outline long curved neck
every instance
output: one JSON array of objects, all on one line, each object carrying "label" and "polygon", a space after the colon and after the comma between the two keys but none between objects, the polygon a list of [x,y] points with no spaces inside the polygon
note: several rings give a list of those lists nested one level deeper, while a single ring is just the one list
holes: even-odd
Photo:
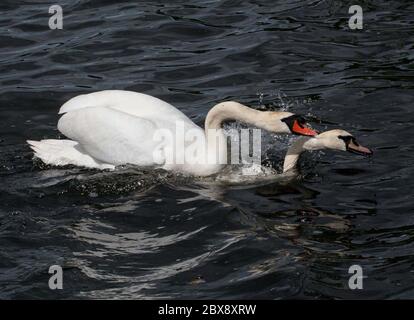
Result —
[{"label": "long curved neck", "polygon": [[235,120],[263,129],[274,132],[285,133],[290,133],[288,126],[280,120],[293,114],[286,112],[262,111],[255,110],[248,107],[237,102],[231,101],[216,104],[208,113],[205,122],[205,132],[207,144],[207,155],[214,157],[218,156],[221,163],[226,163],[227,159],[227,140],[223,132],[222,125],[225,120]]},{"label": "long curved neck", "polygon": [[297,169],[297,164],[302,153],[307,150],[316,150],[322,148],[320,147],[317,139],[310,137],[299,137],[288,149],[284,160],[283,173],[288,171]]},{"label": "long curved neck", "polygon": [[[234,120],[246,123],[261,128],[268,128],[265,123],[269,123],[269,117],[266,117],[267,112],[258,111],[250,108],[239,103],[231,101],[223,102],[216,105],[208,112],[205,122],[205,131],[207,146],[207,155],[208,159],[218,159],[216,161],[221,164],[228,163],[228,152],[227,139],[222,128],[223,122],[227,120]],[[212,166],[216,171],[220,169],[220,166]],[[209,161],[213,163],[215,161]]]},{"label": "long curved neck", "polygon": [[266,112],[255,110],[236,102],[230,101],[226,102],[223,102],[216,105],[208,112],[205,122],[205,128],[206,132],[210,129],[221,129],[224,121],[229,120],[235,120],[256,126],[256,127],[265,128],[268,120],[268,112]]}]

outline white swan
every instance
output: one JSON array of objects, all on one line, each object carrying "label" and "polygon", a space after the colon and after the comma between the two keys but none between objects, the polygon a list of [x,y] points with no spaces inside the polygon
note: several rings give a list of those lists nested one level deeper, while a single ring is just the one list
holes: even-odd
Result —
[{"label": "white swan", "polygon": [[298,138],[289,148],[284,160],[283,171],[284,173],[295,170],[301,154],[307,150],[317,150],[328,149],[352,152],[353,153],[369,156],[373,154],[371,150],[365,147],[361,146],[351,134],[344,130],[338,129],[323,132],[311,138],[303,137]]},{"label": "white swan", "polygon": [[[60,166],[70,164],[91,168],[112,169],[117,165],[128,164],[157,167],[202,176],[218,173],[226,162],[227,152],[227,142],[222,137],[221,126],[225,120],[237,120],[272,132],[313,136],[318,133],[305,126],[305,119],[289,112],[268,112],[255,110],[236,102],[230,101],[217,104],[208,113],[205,122],[205,131],[196,125],[183,113],[171,105],[157,98],[141,93],[118,90],[108,90],[77,96],[69,100],[61,108],[58,114],[63,114],[58,123],[58,130],[71,140],[57,140],[27,141],[35,152],[35,156],[47,164]],[[178,145],[167,139],[157,139],[153,138],[162,130],[168,130],[176,139],[178,123],[181,127],[182,133],[198,137],[196,146],[204,150],[203,161],[196,163],[187,162],[185,154],[188,144]],[[210,129],[218,131],[219,139],[217,144],[208,142]],[[175,159],[184,159],[184,161],[167,161],[171,150],[175,155]],[[206,161],[213,158],[217,161]]]},{"label": "white swan", "polygon": [[313,137],[300,137],[295,139],[287,151],[284,159],[283,168],[283,173],[279,174],[275,169],[261,166],[254,166],[245,168],[256,170],[256,174],[244,174],[238,170],[233,170],[229,168],[212,177],[215,179],[204,179],[206,185],[210,184],[217,185],[217,183],[228,186],[232,186],[238,188],[250,187],[253,185],[257,186],[277,182],[283,182],[297,176],[297,165],[301,155],[306,151],[327,149],[345,151],[367,156],[370,156],[374,153],[369,149],[360,145],[352,135],[346,131],[339,129],[332,130],[323,132]]}]

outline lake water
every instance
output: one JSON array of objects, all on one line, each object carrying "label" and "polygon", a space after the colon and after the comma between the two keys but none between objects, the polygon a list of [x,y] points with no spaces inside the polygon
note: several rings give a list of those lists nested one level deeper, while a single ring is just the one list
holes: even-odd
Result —
[{"label": "lake water", "polygon": [[[412,1],[359,1],[364,11],[363,30],[350,30],[348,25],[350,1],[167,1],[131,3],[124,1],[61,1],[64,18],[63,30],[49,30],[49,3],[42,1],[1,1],[0,9],[0,298],[51,299],[81,298],[86,299],[218,298],[309,299],[321,298],[356,299],[381,298],[414,298],[414,140],[414,5]],[[241,187],[202,183],[198,180],[165,172],[126,167],[110,173],[71,167],[59,168],[46,166],[32,159],[32,153],[24,140],[62,137],[56,129],[58,107],[73,96],[105,89],[126,89],[154,95],[171,103],[201,126],[209,109],[219,101],[233,99],[255,108],[287,110],[319,119],[314,126],[320,130],[342,128],[353,133],[361,143],[375,150],[371,160],[343,152],[324,151],[306,155],[301,162],[301,173],[297,178]],[[268,134],[264,139],[265,161],[279,171],[290,138]],[[63,267],[63,290],[50,290],[48,268],[55,263]],[[350,290],[348,268],[355,264],[360,265],[364,274],[362,290]]]}]

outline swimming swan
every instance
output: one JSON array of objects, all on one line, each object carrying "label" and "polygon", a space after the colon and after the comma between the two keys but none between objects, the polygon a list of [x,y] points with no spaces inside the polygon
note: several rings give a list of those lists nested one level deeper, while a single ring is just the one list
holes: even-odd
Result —
[{"label": "swimming swan", "polygon": [[352,135],[346,131],[339,129],[332,130],[323,132],[313,137],[300,137],[295,139],[287,151],[284,160],[283,169],[283,173],[278,173],[275,169],[261,166],[255,166],[243,168],[243,171],[237,170],[233,170],[229,166],[228,170],[224,170],[214,176],[213,180],[204,179],[207,185],[212,183],[214,186],[218,183],[224,185],[239,188],[264,185],[276,182],[283,182],[297,176],[297,165],[301,155],[306,151],[328,149],[346,151],[363,155],[370,156],[374,153],[369,149],[360,145]]},{"label": "swimming swan", "polygon": [[[219,172],[227,162],[227,141],[221,128],[225,120],[236,120],[276,133],[281,133],[314,136],[317,132],[306,126],[303,117],[287,112],[259,111],[233,101],[222,102],[216,105],[209,111],[205,120],[205,130],[196,125],[183,113],[168,103],[154,97],[141,93],[119,90],[106,90],[77,96],[64,103],[59,112],[62,116],[58,123],[58,130],[71,140],[62,140],[50,139],[38,141],[27,140],[37,157],[47,164],[60,166],[69,164],[97,169],[112,169],[118,165],[129,164],[173,170],[200,176],[207,176]],[[187,140],[180,144],[174,143],[177,135],[188,135],[193,138],[198,138],[192,148],[197,147],[201,151],[202,161],[196,162],[187,161],[187,147],[191,144]],[[209,131],[215,131],[214,143],[209,143]],[[180,161],[168,161],[171,151]],[[162,138],[165,131],[171,133],[170,139]]]}]

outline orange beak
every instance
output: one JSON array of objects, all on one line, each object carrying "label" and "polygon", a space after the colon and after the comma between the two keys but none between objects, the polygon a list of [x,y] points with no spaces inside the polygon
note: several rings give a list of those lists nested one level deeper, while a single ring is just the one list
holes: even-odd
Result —
[{"label": "orange beak", "polygon": [[292,127],[292,132],[298,134],[298,135],[311,136],[315,136],[319,133],[317,131],[307,127],[301,125],[301,123],[300,125],[296,119]]}]

